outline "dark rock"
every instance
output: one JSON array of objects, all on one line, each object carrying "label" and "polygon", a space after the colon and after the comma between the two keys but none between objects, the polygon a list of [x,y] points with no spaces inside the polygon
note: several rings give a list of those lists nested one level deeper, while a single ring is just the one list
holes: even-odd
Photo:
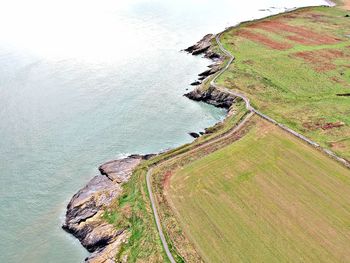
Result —
[{"label": "dark rock", "polygon": [[[155,155],[149,155],[143,156],[137,155],[133,155],[123,159],[111,161],[104,164],[99,167],[101,174],[92,178],[87,185],[77,192],[68,203],[65,221],[62,228],[76,237],[87,250],[94,253],[94,257],[100,258],[104,255],[100,255],[95,251],[106,251],[104,248],[118,241],[120,243],[118,238],[125,230],[118,230],[112,225],[102,219],[102,215],[107,207],[109,207],[122,191],[122,183],[128,181],[134,169],[143,159],[150,158]],[[100,262],[98,261],[92,261],[90,257],[86,260],[89,262]]]},{"label": "dark rock", "polygon": [[338,96],[350,96],[350,93],[342,93],[340,94],[335,94]]},{"label": "dark rock", "polygon": [[132,171],[136,166],[143,158],[142,156],[138,155],[132,155],[128,157],[120,160],[116,160],[110,161],[100,166],[99,169],[102,175],[105,175],[110,179],[119,183],[122,183],[128,181],[132,173]]},{"label": "dark rock", "polygon": [[185,51],[194,54],[192,55],[196,55],[201,54],[205,52],[210,48],[212,39],[213,39],[214,35],[212,34],[207,34],[199,41],[194,45],[187,48]]},{"label": "dark rock", "polygon": [[143,155],[142,157],[144,160],[148,160],[158,155],[156,154],[145,154],[147,155]]},{"label": "dark rock", "polygon": [[190,48],[185,49],[185,51],[190,53],[193,55],[205,54],[204,55],[204,57],[215,61],[219,61],[223,60],[223,57],[219,54],[214,52],[211,48],[212,42],[215,36],[213,34],[209,34],[207,35],[206,35],[199,41],[194,45],[189,47]]},{"label": "dark rock", "polygon": [[200,135],[194,132],[191,132],[188,134],[194,138],[196,138],[200,137]]},{"label": "dark rock", "polygon": [[196,86],[197,86],[201,84],[201,82],[200,81],[196,81],[192,83],[189,85]]},{"label": "dark rock", "polygon": [[350,17],[350,15],[348,14],[346,14],[345,17]]},{"label": "dark rock", "polygon": [[204,132],[199,132],[200,135],[204,135],[206,133]]},{"label": "dark rock", "polygon": [[221,61],[223,59],[220,54],[218,54],[214,52],[210,49],[208,50],[207,51],[204,57],[215,61],[219,61],[219,60]]},{"label": "dark rock", "polygon": [[198,74],[198,76],[202,77],[206,77],[210,75],[210,73],[211,69],[209,69],[203,72]]},{"label": "dark rock", "polygon": [[231,94],[223,92],[211,86],[207,90],[203,90],[199,88],[196,89],[184,95],[190,99],[197,101],[202,101],[218,107],[229,109],[236,98],[236,97]]},{"label": "dark rock", "polygon": [[207,70],[199,74],[197,75],[201,77],[205,77],[205,78],[220,71],[221,67],[222,66],[218,64],[214,64],[209,66],[210,68]]},{"label": "dark rock", "polygon": [[[109,244],[108,244],[104,247],[98,249],[92,253],[89,257],[85,259],[85,262],[90,263],[115,263],[116,252],[119,251],[121,244],[126,242],[126,240],[128,236],[127,231],[124,231],[117,236],[115,241]],[[122,261],[120,262],[127,262],[127,260]]]}]

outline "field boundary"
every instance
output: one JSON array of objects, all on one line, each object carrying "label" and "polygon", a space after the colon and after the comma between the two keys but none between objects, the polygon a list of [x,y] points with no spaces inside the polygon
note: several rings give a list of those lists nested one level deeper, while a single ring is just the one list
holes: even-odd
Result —
[{"label": "field boundary", "polygon": [[148,170],[146,176],[146,182],[152,209],[155,220],[161,241],[164,249],[171,263],[175,263],[176,262],[170,251],[168,243],[163,232],[161,223],[153,193],[151,179],[153,168],[165,162],[170,160],[179,158],[184,155],[188,154],[189,152],[197,150],[211,145],[221,141],[230,136],[233,135],[241,129],[248,121],[253,115],[254,117],[254,112],[250,112],[243,117],[238,123],[227,132],[211,139],[196,146],[194,148],[184,152],[165,159],[160,161],[155,164],[151,165]]},{"label": "field boundary", "polygon": [[253,112],[262,118],[279,127],[285,131],[300,139],[310,145],[324,153],[330,157],[343,165],[349,169],[350,169],[350,162],[343,158],[339,156],[331,150],[321,147],[319,144],[288,127],[280,123],[251,106],[250,101],[246,96],[240,93],[234,91],[225,87],[219,86],[215,82],[229,67],[233,62],[236,58],[227,50],[226,50],[220,41],[222,34],[231,29],[238,26],[233,26],[228,28],[224,31],[216,35],[215,39],[217,44],[219,48],[225,55],[229,57],[229,60],[225,67],[216,75],[210,83],[211,86],[225,93],[228,93],[235,96],[241,98],[245,102],[247,110]]},{"label": "field boundary", "polygon": [[[153,195],[151,179],[153,168],[162,163],[169,160],[181,157],[183,155],[188,154],[189,151],[193,151],[210,145],[219,141],[233,134],[243,127],[246,122],[255,114],[273,124],[297,138],[312,146],[314,148],[322,152],[332,159],[343,165],[350,170],[350,162],[328,149],[321,147],[319,144],[288,127],[280,123],[256,109],[250,104],[250,100],[245,95],[222,86],[217,85],[215,81],[228,69],[235,59],[235,57],[227,50],[224,47],[220,41],[220,37],[226,32],[247,22],[243,22],[237,25],[229,27],[222,32],[216,35],[215,39],[220,51],[226,55],[229,59],[229,60],[223,69],[211,80],[210,85],[215,88],[224,93],[228,93],[236,97],[240,98],[245,102],[246,108],[249,114],[244,116],[237,125],[233,127],[227,132],[195,146],[194,148],[184,152],[159,161],[149,167],[146,176],[146,182],[150,201],[155,221],[162,244],[168,258],[171,263],[175,263],[176,262],[170,251],[168,243],[163,232],[162,227],[155,200]],[[250,23],[255,21],[246,21]]]}]

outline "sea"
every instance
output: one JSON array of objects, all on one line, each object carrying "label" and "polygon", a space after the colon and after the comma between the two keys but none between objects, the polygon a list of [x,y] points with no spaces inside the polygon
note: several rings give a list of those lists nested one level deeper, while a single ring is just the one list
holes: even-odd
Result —
[{"label": "sea", "polygon": [[72,195],[98,173],[97,167],[104,162],[131,154],[155,153],[191,142],[193,138],[188,133],[201,131],[225,118],[225,110],[187,99],[183,94],[194,88],[189,85],[212,62],[203,58],[190,55],[181,50],[195,43],[208,33],[218,33],[227,27],[243,21],[275,14],[296,7],[327,4],[320,0],[248,0],[242,1],[226,0],[5,0],[0,0],[0,257],[1,263],[28,262],[82,262],[88,253],[77,240],[61,229],[66,206]]}]

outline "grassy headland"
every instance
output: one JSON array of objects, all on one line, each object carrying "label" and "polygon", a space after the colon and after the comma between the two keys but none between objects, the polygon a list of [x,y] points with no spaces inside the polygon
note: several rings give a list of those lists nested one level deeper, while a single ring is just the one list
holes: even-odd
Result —
[{"label": "grassy headland", "polygon": [[[246,114],[243,103],[236,104],[236,114],[212,129],[213,133],[202,136],[193,143],[160,155],[145,162],[135,171],[131,180],[126,184],[123,196],[105,214],[106,219],[120,228],[124,227],[130,229],[131,237],[117,256],[118,261],[127,255],[129,262],[168,262],[157,233],[148,199],[145,177],[148,166],[158,164],[153,173],[153,187],[166,237],[177,262],[197,262],[202,259],[213,262],[260,261],[264,262],[309,261],[349,261],[350,257],[346,245],[350,241],[349,224],[350,203],[346,198],[350,192],[349,171],[331,159],[276,127],[255,117],[238,133],[228,139],[218,141],[208,147],[200,147],[206,142],[223,135],[239,122]],[[317,7],[303,9],[240,25],[225,32],[221,39],[226,49],[236,56],[236,60],[220,78],[219,83],[247,95],[256,108],[348,159],[350,158],[350,96],[350,68],[348,63],[350,56],[350,18],[345,17],[346,12],[338,8]]]},{"label": "grassy headland", "polygon": [[[165,194],[176,216],[176,222],[180,224],[185,234],[205,261],[212,262],[345,262],[350,261],[350,254],[346,247],[350,239],[349,219],[350,215],[350,203],[346,197],[350,192],[350,171],[338,163],[277,127],[256,117],[248,133],[238,141],[204,157],[166,172],[171,174]],[[246,95],[257,109],[346,158],[350,159],[350,20],[345,10],[338,8],[314,7],[302,9],[239,25],[226,31],[220,39],[225,48],[235,55],[236,60],[218,81],[221,85],[238,91]]]},{"label": "grassy headland", "polygon": [[350,171],[308,145],[275,126],[256,117],[254,125],[246,135],[239,140],[174,172],[169,184],[167,195],[185,232],[206,262],[346,262],[350,260],[350,252],[347,248],[350,240],[350,201],[348,197],[350,193]]},{"label": "grassy headland", "polygon": [[224,33],[221,40],[224,45],[235,57],[235,61],[225,73],[219,78],[218,82],[226,87],[238,90],[250,98],[252,103],[256,108],[280,122],[297,131],[346,158],[350,160],[350,24],[350,18],[345,16],[349,13],[339,8],[316,7],[318,8],[306,8],[256,21],[245,23]]}]

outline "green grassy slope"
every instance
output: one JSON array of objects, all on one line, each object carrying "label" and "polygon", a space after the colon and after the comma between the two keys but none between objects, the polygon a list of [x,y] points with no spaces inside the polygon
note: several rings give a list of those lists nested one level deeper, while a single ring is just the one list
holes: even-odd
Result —
[{"label": "green grassy slope", "polygon": [[171,177],[170,186],[167,195],[189,239],[193,242],[203,258],[208,262],[350,262],[350,252],[348,246],[350,238],[350,171],[316,150],[269,123],[257,119],[257,125],[245,136],[241,140],[190,164],[179,170]]},{"label": "green grassy slope", "polygon": [[264,113],[309,137],[346,158],[350,160],[350,96],[337,96],[337,94],[346,94],[350,92],[350,18],[345,16],[347,12],[337,8],[318,7],[305,9],[264,19],[259,22],[246,23],[225,33],[221,39],[225,47],[237,58],[229,70],[219,79],[219,83],[245,93],[252,100],[252,104]]}]

